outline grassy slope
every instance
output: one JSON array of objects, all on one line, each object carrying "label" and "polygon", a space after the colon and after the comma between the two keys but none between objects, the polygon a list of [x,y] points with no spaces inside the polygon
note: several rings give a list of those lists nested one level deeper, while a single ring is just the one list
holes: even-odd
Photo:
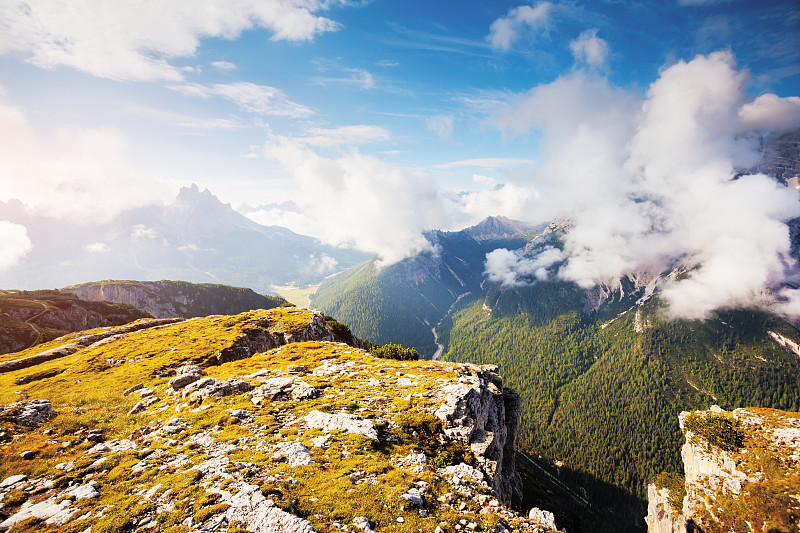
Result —
[{"label": "grassy slope", "polygon": [[[221,478],[204,479],[190,467],[221,455],[246,466],[230,466],[235,478],[257,484],[280,507],[311,520],[320,533],[340,531],[333,522],[350,524],[355,516],[369,516],[376,530],[404,532],[430,531],[442,522],[448,532],[459,518],[479,524],[485,530],[493,530],[499,518],[492,514],[480,514],[472,502],[462,513],[435,503],[437,498],[452,488],[430,471],[415,476],[392,465],[395,458],[423,450],[434,458],[440,445],[436,439],[425,442],[425,408],[432,406],[431,388],[458,377],[452,366],[425,361],[407,362],[380,359],[341,343],[311,342],[290,344],[250,358],[207,368],[208,375],[220,379],[246,376],[260,370],[269,375],[285,375],[288,365],[346,364],[347,371],[325,378],[306,375],[303,379],[324,392],[322,398],[300,401],[275,401],[257,409],[244,394],[205,400],[201,409],[184,409],[177,416],[174,410],[185,399],[164,394],[171,369],[190,360],[206,360],[248,328],[266,327],[273,331],[295,332],[304,329],[311,316],[306,310],[287,308],[225,316],[199,318],[138,332],[24,371],[0,374],[0,404],[26,397],[50,399],[58,415],[37,429],[12,428],[20,436],[0,448],[0,480],[20,472],[34,478],[44,476],[54,480],[57,487],[94,480],[99,482],[100,498],[76,501],[76,517],[91,512],[89,519],[75,519],[62,526],[48,526],[41,522],[28,524],[30,531],[78,532],[93,524],[93,531],[125,531],[133,528],[130,521],[152,515],[157,522],[155,531],[188,531],[175,525],[192,516],[196,524],[221,511],[208,488],[231,484]],[[334,432],[327,448],[314,448],[310,440],[322,434],[320,430],[302,428],[295,420],[314,409],[332,412],[354,412],[396,433],[394,440],[375,443],[361,436]],[[101,430],[105,440],[146,435],[174,416],[182,417],[191,430],[167,437],[139,437],[139,450],[109,454],[105,463],[94,463],[98,456],[82,455],[94,444],[80,439],[87,429]],[[292,468],[272,457],[271,445],[288,440],[300,440],[313,452],[314,464]],[[161,400],[151,408],[134,415],[126,414],[140,397],[122,394],[129,386],[140,382],[156,391]],[[426,501],[431,516],[423,517],[400,496],[418,481],[427,483]],[[34,370],[38,372],[57,366],[63,373],[22,386],[13,385],[16,379]],[[211,455],[204,447],[189,443],[189,435],[207,431],[224,451]],[[172,502],[172,509],[155,516],[155,504],[143,501],[142,494],[148,489]],[[240,422],[230,416],[232,409],[246,409],[254,415],[250,422]],[[349,477],[352,472],[376,479],[376,483],[354,484]],[[14,355],[20,357],[68,342],[69,338]],[[56,464],[73,461],[77,469],[68,473],[55,469]],[[37,459],[25,461],[18,455],[25,450],[34,451]],[[150,467],[138,472],[131,468],[145,458]],[[387,418],[399,424],[394,431],[379,420]],[[366,385],[369,378],[379,379],[384,385]],[[399,383],[399,375],[413,379],[412,384]]]}]

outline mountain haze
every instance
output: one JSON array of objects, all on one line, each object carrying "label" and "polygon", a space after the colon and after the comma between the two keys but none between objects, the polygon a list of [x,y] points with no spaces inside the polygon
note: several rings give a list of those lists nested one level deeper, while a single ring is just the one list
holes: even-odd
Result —
[{"label": "mountain haze", "polygon": [[0,286],[12,288],[33,288],[68,285],[94,279],[181,279],[194,282],[223,283],[268,292],[275,284],[315,282],[332,273],[364,260],[369,256],[358,251],[327,246],[310,237],[300,235],[278,226],[262,226],[235,211],[229,204],[223,204],[208,190],[201,191],[194,185],[182,189],[173,203],[162,206],[153,205],[127,210],[108,221],[87,226],[33,213],[16,200],[0,204],[0,218],[26,227],[33,246],[24,261],[8,270],[0,272]]}]

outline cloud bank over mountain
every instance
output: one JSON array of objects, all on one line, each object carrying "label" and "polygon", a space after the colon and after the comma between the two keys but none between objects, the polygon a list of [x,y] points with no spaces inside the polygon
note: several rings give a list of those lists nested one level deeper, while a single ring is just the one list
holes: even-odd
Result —
[{"label": "cloud bank over mountain", "polygon": [[[532,222],[543,222],[557,216],[566,216],[574,223],[565,236],[564,259],[555,276],[587,288],[633,272],[659,272],[681,265],[694,269],[683,279],[670,281],[661,290],[673,316],[699,318],[720,307],[751,304],[765,300],[765,292],[785,279],[790,264],[787,220],[800,215],[798,193],[761,174],[737,176],[737,170],[753,168],[759,160],[759,137],[751,130],[770,131],[800,126],[800,120],[788,118],[783,110],[794,108],[793,98],[782,99],[770,94],[749,103],[746,73],[737,69],[733,55],[722,51],[669,65],[643,95],[613,87],[606,79],[578,70],[528,92],[495,118],[495,125],[516,136],[536,129],[543,132],[543,160],[527,183],[513,185],[520,190],[509,206],[517,217]],[[487,263],[488,273],[496,279],[517,282],[521,277],[546,277],[538,263],[552,264],[552,252],[545,258],[494,256]],[[528,199],[522,206],[517,201],[521,196]]]}]

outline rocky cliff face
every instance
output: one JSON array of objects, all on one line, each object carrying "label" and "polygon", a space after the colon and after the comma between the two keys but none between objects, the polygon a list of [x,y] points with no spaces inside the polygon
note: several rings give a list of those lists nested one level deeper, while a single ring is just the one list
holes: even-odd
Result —
[{"label": "rocky cliff face", "polygon": [[93,301],[103,301],[127,304],[143,310],[157,318],[183,317],[188,318],[218,314],[234,314],[254,309],[267,309],[276,307],[286,301],[281,298],[266,296],[256,293],[250,289],[214,284],[201,284],[182,281],[117,281],[109,280],[70,286],[63,289],[75,294],[80,298]]},{"label": "rocky cliff face", "polygon": [[[74,335],[40,347],[45,351],[64,351],[63,357],[0,373],[0,503],[0,530],[152,531],[308,532],[361,531],[435,532],[474,531],[550,531],[558,518],[537,508],[526,517],[508,506],[519,488],[514,466],[514,441],[520,399],[504,386],[494,367],[433,362],[378,359],[353,346],[334,341],[321,315],[300,309],[281,309],[163,322],[134,330]],[[218,357],[236,347],[236,358]],[[30,350],[17,355],[30,358],[38,354]]]},{"label": "rocky cliff face", "polygon": [[148,313],[130,306],[81,300],[71,293],[63,293],[59,291],[38,291],[27,293],[23,291],[0,291],[0,354],[22,350],[38,343],[53,339],[66,333],[100,327],[121,325],[138,319],[151,317]]},{"label": "rocky cliff face", "polygon": [[[649,533],[756,531],[796,531],[800,517],[800,415],[769,409],[747,408],[726,412],[716,406],[709,411],[684,412],[680,416],[681,427],[687,437],[681,452],[685,473],[682,487],[660,487],[655,484],[648,485],[649,514],[646,519]],[[673,492],[681,489],[685,491],[681,506],[676,505]]]}]

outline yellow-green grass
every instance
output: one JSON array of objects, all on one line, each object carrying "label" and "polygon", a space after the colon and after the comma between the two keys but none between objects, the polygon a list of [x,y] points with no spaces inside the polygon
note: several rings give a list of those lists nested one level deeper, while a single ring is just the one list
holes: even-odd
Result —
[{"label": "yellow-green grass", "polygon": [[275,288],[276,292],[287,301],[300,307],[310,307],[311,302],[310,297],[316,293],[320,285],[316,284],[302,287],[287,286]]}]

